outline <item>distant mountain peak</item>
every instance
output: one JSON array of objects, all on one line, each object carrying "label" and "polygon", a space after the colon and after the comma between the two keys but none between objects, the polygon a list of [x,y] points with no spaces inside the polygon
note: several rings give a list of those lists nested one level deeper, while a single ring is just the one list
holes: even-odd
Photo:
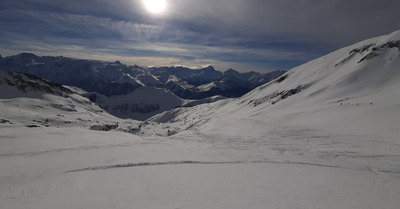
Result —
[{"label": "distant mountain peak", "polygon": [[199,70],[205,70],[212,71],[216,71],[214,67],[212,65],[208,65],[208,66],[202,68]]},{"label": "distant mountain peak", "polygon": [[139,69],[143,70],[143,67],[141,67],[135,64],[135,65],[132,66],[133,69]]},{"label": "distant mountain peak", "polygon": [[236,76],[241,74],[237,71],[231,68],[226,71],[222,73],[224,73],[224,75],[235,75]]},{"label": "distant mountain peak", "polygon": [[33,58],[37,58],[38,56],[32,53],[28,53],[24,52],[17,55],[17,56],[21,57],[23,59]]},{"label": "distant mountain peak", "polygon": [[230,68],[223,73],[239,73],[239,72],[231,68]]}]

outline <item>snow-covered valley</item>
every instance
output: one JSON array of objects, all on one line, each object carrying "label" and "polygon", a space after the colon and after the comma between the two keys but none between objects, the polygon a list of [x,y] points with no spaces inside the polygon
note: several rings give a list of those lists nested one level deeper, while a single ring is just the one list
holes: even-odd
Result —
[{"label": "snow-covered valley", "polygon": [[[239,98],[222,100],[212,103],[174,109],[157,115],[146,121],[125,120],[112,116],[85,98],[66,90],[56,93],[43,91],[43,88],[25,93],[16,87],[10,74],[1,72],[7,78],[0,82],[0,208],[205,208],[276,208],[293,209],[375,208],[397,209],[400,204],[400,86],[400,30],[389,35],[367,40],[339,50],[293,69],[279,78],[254,90]],[[23,77],[26,82],[35,82],[45,86],[41,81]]]}]

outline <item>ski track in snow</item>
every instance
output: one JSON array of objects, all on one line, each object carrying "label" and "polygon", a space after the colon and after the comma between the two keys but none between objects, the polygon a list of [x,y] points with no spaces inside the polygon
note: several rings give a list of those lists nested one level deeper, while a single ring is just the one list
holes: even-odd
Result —
[{"label": "ski track in snow", "polygon": [[120,164],[101,166],[96,166],[79,169],[67,171],[63,173],[71,173],[87,171],[105,170],[109,169],[128,168],[136,167],[157,166],[161,166],[184,165],[213,165],[236,164],[269,164],[267,163],[276,164],[302,165],[308,166],[312,166],[333,168],[346,169],[350,170],[367,171],[371,171],[378,174],[385,173],[400,174],[400,170],[380,170],[373,168],[356,168],[344,167],[336,165],[332,165],[312,163],[303,162],[287,161],[275,161],[267,160],[245,161],[223,161],[219,162],[213,161],[194,161],[189,160],[185,161],[178,161],[156,162],[146,162],[132,163]]}]

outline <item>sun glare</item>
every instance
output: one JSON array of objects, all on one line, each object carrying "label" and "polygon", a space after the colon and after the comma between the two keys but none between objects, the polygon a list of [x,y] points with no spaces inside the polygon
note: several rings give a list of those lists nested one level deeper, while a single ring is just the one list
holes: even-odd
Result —
[{"label": "sun glare", "polygon": [[159,14],[157,13],[161,13],[166,10],[167,5],[165,0],[144,0],[144,4],[148,11],[152,13]]}]

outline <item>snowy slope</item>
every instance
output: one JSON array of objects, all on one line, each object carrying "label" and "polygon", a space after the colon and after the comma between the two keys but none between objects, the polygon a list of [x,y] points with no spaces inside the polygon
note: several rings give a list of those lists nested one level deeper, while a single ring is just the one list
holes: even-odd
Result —
[{"label": "snowy slope", "polygon": [[110,125],[121,124],[118,128],[122,131],[131,131],[130,126],[134,128],[140,123],[133,121],[124,121],[107,113],[97,105],[91,102],[86,98],[74,93],[76,91],[82,91],[72,87],[67,88],[61,85],[37,78],[38,77],[5,71],[0,71],[0,120],[5,124],[13,124],[18,126],[34,128],[47,127],[79,127],[87,129]]},{"label": "snowy slope", "polygon": [[282,77],[274,82],[261,87],[241,98],[239,102],[243,105],[250,106],[257,110],[267,110],[259,112],[277,112],[278,117],[297,124],[304,124],[304,119],[307,119],[307,124],[323,127],[336,128],[341,131],[347,131],[357,134],[383,132],[397,129],[397,119],[400,113],[399,109],[400,99],[400,32],[397,31],[389,35],[364,41],[337,51],[292,70]]},{"label": "snowy slope", "polygon": [[[347,168],[370,169],[375,171],[400,172],[400,129],[398,125],[400,121],[400,54],[399,46],[400,30],[389,35],[367,40],[342,49],[293,69],[286,74],[275,80],[254,90],[240,98],[220,101],[212,104],[201,105],[191,108],[182,108],[167,112],[154,117],[153,121],[168,124],[168,129],[178,134],[197,133],[211,138],[222,135],[228,138],[241,139],[250,143],[255,140],[269,145],[266,149],[279,150],[285,157],[280,156],[279,159],[286,158],[304,163],[314,159],[325,165],[334,165]],[[271,137],[281,133],[283,137]],[[160,128],[160,134],[166,131]],[[275,140],[281,141],[278,146]],[[275,155],[267,158],[274,159]]]},{"label": "snowy slope", "polygon": [[[202,115],[213,115],[214,111],[220,115],[229,116],[233,112],[239,112],[231,117],[239,114],[251,118],[260,118],[256,120],[284,120],[293,124],[296,118],[300,118],[298,124],[304,124],[301,117],[316,117],[315,120],[307,121],[307,125],[315,121],[312,125],[333,128],[334,123],[341,124],[338,120],[346,120],[362,113],[369,115],[376,114],[376,111],[393,111],[394,116],[400,113],[397,109],[400,102],[399,92],[400,84],[400,43],[400,31],[389,35],[364,41],[342,49],[293,69],[277,79],[254,90],[240,98],[204,106],[198,108]],[[376,122],[376,129],[388,125],[386,129],[395,128],[397,123],[380,124],[378,118],[382,120],[386,119],[387,113],[368,122]],[[174,112],[184,112],[188,116],[179,115],[183,118],[195,116],[199,114],[195,109],[182,109]],[[372,130],[361,126],[366,125],[368,121],[359,124],[361,130],[353,130],[367,132]],[[317,118],[325,114],[333,114],[321,121]],[[172,113],[167,113],[153,119],[164,118]],[[210,119],[207,117],[201,117],[197,122]],[[211,111],[203,111],[207,108]],[[347,125],[341,128],[351,127]],[[222,128],[218,126],[214,129]]]}]

